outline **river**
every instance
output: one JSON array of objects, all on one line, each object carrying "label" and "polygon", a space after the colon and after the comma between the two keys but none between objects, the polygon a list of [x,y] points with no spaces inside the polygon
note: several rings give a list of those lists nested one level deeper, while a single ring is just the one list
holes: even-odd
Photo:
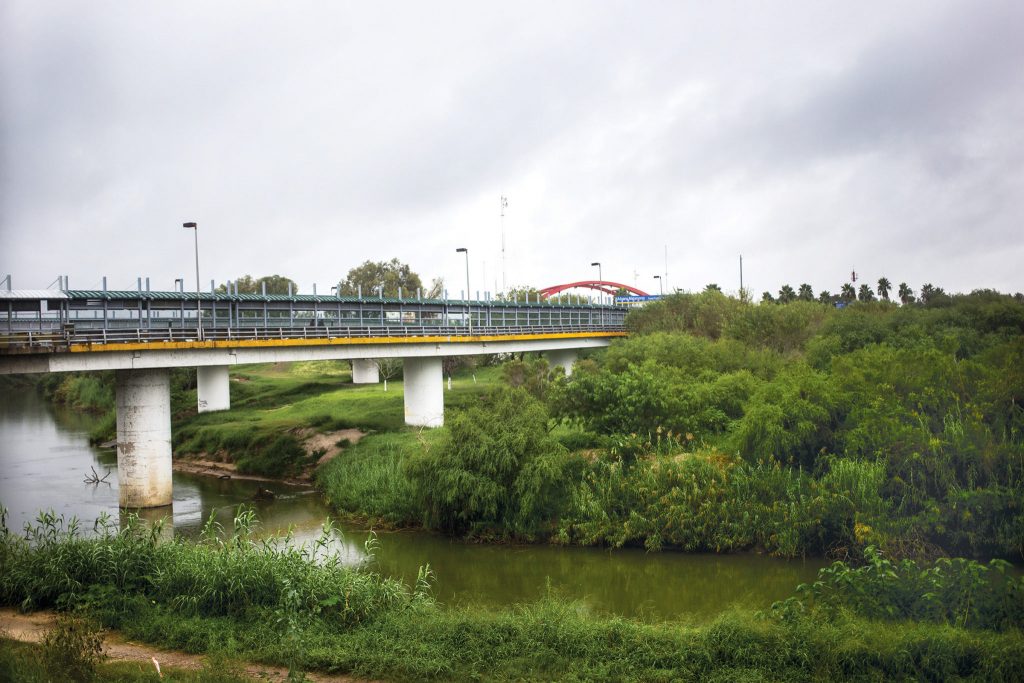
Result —
[{"label": "river", "polygon": [[[503,606],[536,600],[548,591],[576,600],[595,612],[653,619],[678,618],[707,619],[735,604],[758,609],[791,595],[797,584],[813,580],[824,560],[784,560],[751,554],[722,555],[577,548],[468,544],[425,532],[379,533],[380,547],[369,565],[378,572],[414,582],[418,567],[429,563],[436,576],[435,596],[443,602]],[[90,447],[87,434],[97,418],[48,405],[32,388],[0,390],[0,504],[7,508],[7,527],[19,531],[43,510],[82,520],[86,529],[103,513],[119,516],[115,451]],[[254,506],[264,534],[281,533],[291,528],[298,542],[314,539],[331,513],[315,491],[283,485],[218,479],[175,472],[171,523],[175,534],[194,538],[211,513],[229,529],[234,508],[245,502]],[[338,527],[333,546],[349,564],[367,564],[364,546],[368,531],[349,527],[334,520]],[[277,495],[272,502],[251,502],[257,487],[269,488]],[[82,480],[95,471],[106,483],[87,484]]]}]

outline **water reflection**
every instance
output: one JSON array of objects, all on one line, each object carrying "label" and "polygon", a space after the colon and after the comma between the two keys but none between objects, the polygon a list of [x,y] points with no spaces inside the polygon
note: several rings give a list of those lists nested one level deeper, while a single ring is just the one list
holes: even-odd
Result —
[{"label": "water reflection", "polygon": [[[656,618],[711,617],[734,603],[759,608],[790,595],[798,583],[812,580],[823,561],[789,562],[751,555],[724,556],[537,546],[492,546],[463,543],[430,533],[380,533],[380,549],[370,565],[381,573],[414,582],[420,565],[430,564],[437,577],[435,595],[445,603],[500,606],[542,598],[547,590],[577,600],[597,612]],[[113,520],[124,519],[118,508],[116,452],[88,447],[88,433],[95,419],[72,411],[52,410],[31,389],[0,396],[0,503],[9,508],[8,527],[19,530],[42,510],[51,509],[65,517],[78,516],[87,532],[93,520],[106,512]],[[315,541],[330,513],[315,492],[282,484],[204,477],[175,472],[173,505],[139,512],[146,524],[165,517],[163,534],[196,538],[211,514],[215,523],[230,531],[237,506],[245,502],[255,508],[261,536],[291,533],[296,543]],[[367,530],[341,528],[332,535],[330,547],[349,564],[366,563],[364,546]],[[85,485],[83,479],[93,468],[102,476],[110,471],[105,484]],[[253,500],[258,487],[272,490],[274,501]]]}]

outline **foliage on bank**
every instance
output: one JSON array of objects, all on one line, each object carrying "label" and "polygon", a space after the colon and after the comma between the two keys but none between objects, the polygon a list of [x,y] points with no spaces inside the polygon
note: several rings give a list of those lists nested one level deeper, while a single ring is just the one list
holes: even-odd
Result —
[{"label": "foliage on bank", "polygon": [[[809,518],[831,542],[845,547],[853,541],[880,543],[889,550],[1020,559],[1024,554],[1024,302],[989,292],[943,298],[939,306],[898,306],[888,303],[854,304],[842,311],[813,302],[752,306],[710,290],[700,295],[676,295],[629,316],[635,334],[592,362],[580,363],[570,382],[556,384],[548,399],[554,414],[589,431],[625,439],[651,440],[659,433],[685,434],[687,451],[705,448],[740,456],[750,467],[773,462],[795,480],[823,482],[838,468],[879,468],[882,476],[860,480],[878,501],[865,508],[849,501],[840,527],[829,504]],[[675,481],[651,481],[653,499],[667,501],[678,495]],[[765,516],[750,506],[747,518],[751,527]],[[801,542],[801,551],[814,551],[815,543]]]},{"label": "foliage on bank", "polygon": [[[247,535],[253,520],[243,513],[232,532],[221,534],[209,527],[201,542],[160,541],[159,529],[149,534],[133,523],[118,532],[101,524],[96,538],[84,539],[58,518],[46,516],[23,537],[3,529],[0,546],[0,604],[60,607],[83,612],[130,638],[166,647],[289,666],[293,671],[318,670],[400,680],[695,680],[920,679],[1013,680],[1024,667],[1024,637],[1019,628],[1021,581],[969,561],[951,573],[944,565],[938,572],[953,578],[928,585],[973,589],[980,606],[972,614],[991,614],[991,606],[1002,603],[1018,621],[963,619],[930,611],[920,616],[885,610],[877,619],[870,605],[842,596],[849,609],[833,610],[826,596],[758,613],[733,610],[706,624],[650,623],[591,615],[579,605],[552,598],[506,610],[440,606],[429,597],[429,572],[424,571],[413,590],[367,571],[342,567],[319,544],[303,550],[268,541],[256,543]],[[935,567],[917,566],[906,572],[881,564],[872,576],[840,563],[821,573],[820,582],[864,595],[876,592],[879,581],[892,589],[882,592],[882,602],[897,603],[921,587],[917,574],[935,575]]]}]

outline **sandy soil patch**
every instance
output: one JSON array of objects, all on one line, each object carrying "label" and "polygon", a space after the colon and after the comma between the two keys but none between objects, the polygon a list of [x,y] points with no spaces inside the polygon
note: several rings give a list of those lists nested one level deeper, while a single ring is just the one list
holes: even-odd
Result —
[{"label": "sandy soil patch", "polygon": [[311,455],[321,451],[323,452],[316,464],[295,477],[285,478],[278,478],[238,473],[235,463],[226,461],[228,454],[222,451],[213,454],[201,453],[195,457],[173,459],[172,467],[176,471],[205,476],[253,481],[274,481],[299,486],[311,486],[313,472],[318,467],[331,460],[343,450],[337,443],[346,439],[353,446],[367,434],[357,429],[346,429],[322,433],[306,427],[292,432],[301,442],[307,454]]},{"label": "sandy soil patch", "polygon": [[357,429],[345,429],[326,433],[312,433],[312,430],[302,430],[310,432],[306,434],[299,433],[299,438],[304,438],[303,445],[307,453],[311,455],[322,450],[323,454],[318,460],[317,467],[329,461],[341,452],[342,448],[337,445],[339,441],[346,440],[353,446],[367,434]]}]

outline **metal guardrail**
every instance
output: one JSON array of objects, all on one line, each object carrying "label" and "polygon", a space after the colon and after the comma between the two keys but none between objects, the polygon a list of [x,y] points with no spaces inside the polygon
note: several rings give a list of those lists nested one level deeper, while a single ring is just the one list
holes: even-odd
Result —
[{"label": "metal guardrail", "polygon": [[[478,336],[506,336],[571,333],[623,332],[623,325],[475,326],[471,329],[466,326],[425,326],[403,325],[368,326],[331,326],[203,328],[202,341],[316,340],[342,338],[390,338],[449,337],[456,341]],[[0,353],[41,353],[62,351],[73,345],[101,345],[123,343],[173,342],[199,342],[199,331],[195,328],[148,328],[116,329],[57,330],[0,332]]]}]

